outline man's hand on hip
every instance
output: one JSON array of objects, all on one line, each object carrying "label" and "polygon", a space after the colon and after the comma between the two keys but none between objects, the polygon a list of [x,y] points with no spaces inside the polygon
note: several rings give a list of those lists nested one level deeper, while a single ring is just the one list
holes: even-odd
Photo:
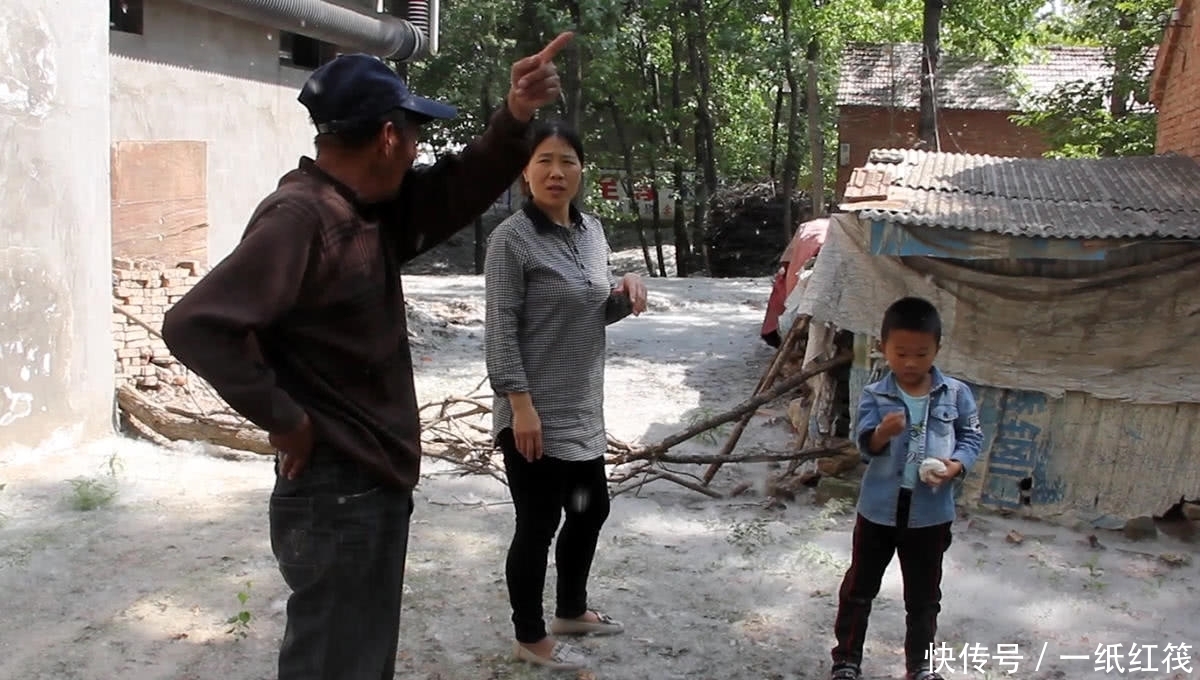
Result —
[{"label": "man's hand on hip", "polygon": [[295,429],[286,433],[270,433],[268,439],[269,443],[276,448],[280,456],[280,474],[290,480],[294,480],[307,465],[312,455],[314,443],[312,425],[306,412],[302,421]]}]

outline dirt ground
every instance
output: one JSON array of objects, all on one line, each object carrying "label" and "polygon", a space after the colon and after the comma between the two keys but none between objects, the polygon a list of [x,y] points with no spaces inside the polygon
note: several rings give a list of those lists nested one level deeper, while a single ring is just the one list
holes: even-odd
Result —
[{"label": "dirt ground", "polygon": [[[268,460],[182,444],[169,449],[117,437],[81,446],[48,443],[38,449],[0,449],[0,608],[0,677],[24,680],[212,680],[272,678],[287,591],[274,565],[267,537],[266,504],[273,477]],[[614,501],[589,585],[594,604],[627,623],[623,637],[583,640],[597,678],[639,680],[777,680],[826,677],[837,588],[849,557],[853,510],[845,503],[814,504],[811,495],[768,510],[759,488],[768,471],[764,464],[725,468],[713,483],[721,490],[747,479],[757,488],[737,498],[716,501],[661,480]],[[1087,533],[996,514],[962,514],[946,559],[940,638],[959,655],[942,672],[948,678],[1199,678],[1192,656],[1200,642],[1195,545],[1169,536],[1132,544],[1116,532]],[[504,485],[487,477],[455,475],[444,462],[427,461],[418,491],[410,547],[397,678],[474,680],[551,677],[509,661],[511,635],[502,564],[514,521]],[[611,327],[607,413],[611,433],[627,441],[656,441],[700,415],[721,410],[747,397],[772,351],[756,336],[770,285],[766,280],[652,280],[650,312]],[[413,314],[419,394],[425,401],[470,391],[482,378],[482,280],[472,276],[406,278]],[[864,668],[870,678],[901,677],[904,616],[898,565],[892,564],[872,616]],[[753,423],[742,446],[782,449],[789,439],[785,425]],[[716,450],[719,439],[691,441],[683,451]],[[243,611],[249,617],[245,626],[226,622]],[[545,602],[552,608],[553,568]]]}]

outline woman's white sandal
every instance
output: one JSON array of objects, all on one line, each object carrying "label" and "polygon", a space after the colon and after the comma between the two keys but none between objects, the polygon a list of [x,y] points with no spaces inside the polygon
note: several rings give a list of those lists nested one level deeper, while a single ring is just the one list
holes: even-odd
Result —
[{"label": "woman's white sandal", "polygon": [[551,621],[550,629],[552,634],[557,635],[612,635],[622,633],[624,629],[622,623],[613,619],[607,615],[596,611],[592,611],[599,621],[591,621],[579,619],[564,619],[556,617]]},{"label": "woman's white sandal", "polygon": [[585,660],[579,650],[572,646],[557,640],[549,658],[540,656],[519,642],[514,642],[514,657],[518,660],[526,662],[553,670],[570,671],[582,670],[585,666]]}]

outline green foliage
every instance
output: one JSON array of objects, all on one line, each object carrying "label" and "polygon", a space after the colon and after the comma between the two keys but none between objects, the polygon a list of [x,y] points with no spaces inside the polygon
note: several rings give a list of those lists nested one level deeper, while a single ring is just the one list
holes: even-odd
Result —
[{"label": "green foliage", "polygon": [[1157,116],[1152,110],[1143,109],[1115,117],[1107,107],[1112,91],[1112,79],[1108,78],[1098,83],[1079,81],[1063,85],[1038,100],[1035,110],[1014,116],[1014,121],[1021,125],[1039,127],[1046,136],[1051,150],[1046,155],[1053,158],[1087,158],[1154,154]]},{"label": "green foliage", "polygon": [[241,608],[237,613],[229,617],[225,622],[231,627],[225,632],[233,636],[238,639],[244,639],[248,634],[252,618],[252,614],[246,607],[249,597],[252,583],[248,580],[242,589],[237,592],[236,596]]},{"label": "green foliage", "polygon": [[72,488],[72,492],[68,497],[68,503],[73,509],[84,512],[98,509],[110,505],[118,493],[118,475],[124,469],[124,465],[115,451],[106,460],[102,467],[106,474],[99,477],[78,477],[67,482]]},{"label": "green foliage", "polygon": [[110,505],[118,493],[114,481],[97,478],[76,478],[67,482],[72,488],[72,492],[68,498],[70,504],[73,509],[83,512],[95,510]]},{"label": "green foliage", "polygon": [[[921,41],[924,0],[570,0],[556,4],[529,0],[447,0],[442,4],[440,56],[408,67],[414,90],[459,104],[459,118],[431,128],[425,141],[438,150],[458,148],[483,130],[486,115],[504,102],[512,61],[533,53],[560,30],[576,30],[576,40],[557,60],[564,91],[560,103],[540,115],[561,116],[577,122],[589,153],[587,173],[625,168],[626,145],[638,184],[646,180],[652,164],[662,187],[672,186],[676,162],[680,162],[689,196],[705,181],[706,169],[697,154],[702,109],[712,118],[713,166],[719,184],[758,182],[781,177],[787,136],[787,97],[776,128],[776,102],[789,65],[801,87],[794,152],[799,170],[797,191],[812,186],[805,84],[808,46],[817,38],[821,135],[825,150],[823,173],[830,192],[837,169],[836,97],[839,57],[846,42]],[[1100,86],[1129,93],[1130,102],[1145,102],[1145,70],[1136,66],[1161,35],[1161,16],[1174,0],[1060,0],[1061,12],[1045,13],[1046,0],[945,0],[940,34],[943,51],[1009,64],[1027,59],[1036,46],[1062,43],[1104,45],[1112,52],[1114,81]],[[1056,155],[1104,155],[1144,153],[1153,137],[1154,115],[1140,110],[1116,115],[1095,104],[1104,98],[1092,85],[1056,92],[1020,121],[1047,129]],[[582,202],[588,210],[600,213],[607,224],[629,218],[624,207],[598,199],[595,182],[587,182]],[[619,119],[625,143],[616,134]]]},{"label": "green foliage", "polygon": [[1098,82],[1077,81],[1064,84],[1035,101],[1032,110],[1013,118],[1018,124],[1040,128],[1050,143],[1049,157],[1093,157],[1143,155],[1154,153],[1157,115],[1149,104],[1149,87],[1152,65],[1149,55],[1161,38],[1166,17],[1174,6],[1174,0],[1073,0],[1062,3],[1064,12],[1044,22],[1040,38],[1043,42],[1085,44],[1104,48],[1106,64],[1111,71],[1109,76]]}]

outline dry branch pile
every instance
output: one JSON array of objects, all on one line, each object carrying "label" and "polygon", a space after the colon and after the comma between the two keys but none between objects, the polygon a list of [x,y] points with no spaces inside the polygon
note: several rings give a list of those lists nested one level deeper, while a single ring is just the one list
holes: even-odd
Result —
[{"label": "dry branch pile", "polygon": [[[760,452],[733,454],[735,443],[748,422],[762,406],[798,392],[809,405],[818,402],[811,381],[850,363],[851,353],[844,350],[813,357],[799,369],[795,355],[808,324],[801,318],[792,328],[753,394],[741,403],[652,444],[632,444],[609,437],[606,456],[615,495],[637,490],[652,480],[666,480],[717,499],[726,496],[708,485],[722,464],[790,462],[790,473],[804,462],[826,458],[844,451],[845,443],[828,438],[806,448],[776,453]],[[274,455],[265,433],[226,407],[214,390],[195,375],[180,385],[194,409],[159,403],[131,384],[121,384],[116,392],[124,423],[137,434],[162,444],[171,441],[201,441],[235,450]],[[462,475],[485,474],[505,483],[500,456],[493,445],[490,434],[493,395],[482,391],[486,378],[470,393],[419,406],[425,455],[452,463]],[[674,449],[701,434],[735,420],[739,422],[734,434],[720,452],[713,454],[676,453]],[[709,465],[704,477],[664,467],[668,465]],[[159,335],[150,324],[143,325],[149,332]]]},{"label": "dry branch pile", "polygon": [[[786,244],[782,225],[784,217],[784,200],[770,183],[731,186],[716,192],[710,201],[710,224],[707,236],[712,277],[766,276],[773,273],[778,266],[780,255]],[[807,205],[808,198],[798,193],[793,198],[793,215],[801,215],[801,205]]]}]

